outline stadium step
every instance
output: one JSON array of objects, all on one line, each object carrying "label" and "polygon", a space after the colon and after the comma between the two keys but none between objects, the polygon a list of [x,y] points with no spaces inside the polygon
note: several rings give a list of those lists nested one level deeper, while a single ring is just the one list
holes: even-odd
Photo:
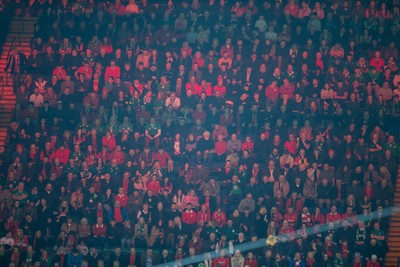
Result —
[{"label": "stadium step", "polygon": [[10,22],[9,31],[2,46],[0,57],[0,75],[3,79],[3,81],[0,80],[0,145],[4,145],[7,137],[7,128],[12,118],[12,112],[16,103],[16,99],[13,93],[12,80],[9,73],[4,73],[3,70],[7,63],[7,57],[11,48],[16,47],[21,52],[28,56],[30,52],[30,42],[33,36],[34,28],[34,24],[37,23],[37,18],[26,18],[22,19],[14,16]]},{"label": "stadium step", "polygon": [[38,20],[36,19],[38,18],[30,18],[26,17],[26,18],[13,17],[10,24],[9,29],[9,33],[19,33],[30,34],[34,33],[34,27]]},{"label": "stadium step", "polygon": [[385,266],[389,267],[394,266],[398,266],[398,262],[400,254],[400,211],[398,207],[400,206],[400,167],[397,176],[396,187],[396,191],[394,199],[394,204],[395,208],[393,208],[390,223],[390,227],[388,235],[388,243],[389,251],[386,256],[385,261]]}]

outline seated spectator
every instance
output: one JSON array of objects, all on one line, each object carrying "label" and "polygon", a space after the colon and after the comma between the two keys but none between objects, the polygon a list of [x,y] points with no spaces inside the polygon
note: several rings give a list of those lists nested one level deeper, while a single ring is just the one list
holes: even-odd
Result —
[{"label": "seated spectator", "polygon": [[[344,0],[326,7],[322,3],[289,1],[271,4],[264,1],[233,2],[181,1],[117,1],[99,5],[96,1],[65,2],[60,6],[43,1],[27,4],[22,1],[7,1],[0,7],[3,17],[38,17],[29,58],[15,48],[6,59],[6,71],[10,71],[16,102],[4,147],[0,149],[0,167],[3,184],[0,188],[0,223],[6,248],[0,246],[0,265],[43,265],[136,266],[167,265],[175,259],[179,264],[231,265],[268,266],[362,266],[379,266],[384,263],[390,222],[383,209],[394,205],[399,151],[397,136],[400,115],[396,37],[399,10],[398,6],[373,1],[349,3]],[[256,246],[244,254],[242,248],[268,236],[265,252]],[[369,218],[376,211],[377,219]]]}]

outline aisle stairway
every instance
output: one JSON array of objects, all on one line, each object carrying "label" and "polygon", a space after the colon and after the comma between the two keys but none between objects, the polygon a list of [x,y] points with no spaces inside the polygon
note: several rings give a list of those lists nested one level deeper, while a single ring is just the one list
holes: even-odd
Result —
[{"label": "aisle stairway", "polygon": [[387,254],[385,267],[397,266],[398,260],[400,256],[400,180],[400,169],[399,167],[396,185],[396,191],[394,200],[394,204],[395,208],[393,208],[391,219],[388,241],[389,252]]},{"label": "aisle stairway", "polygon": [[10,23],[8,34],[1,50],[0,61],[0,145],[3,145],[6,139],[7,128],[12,118],[12,112],[16,104],[15,95],[13,94],[12,79],[9,72],[5,73],[4,71],[7,61],[7,56],[9,53],[11,47],[17,47],[19,51],[23,53],[28,57],[30,53],[30,42],[33,36],[34,30],[34,25],[37,21],[37,18],[25,18],[13,17]]}]

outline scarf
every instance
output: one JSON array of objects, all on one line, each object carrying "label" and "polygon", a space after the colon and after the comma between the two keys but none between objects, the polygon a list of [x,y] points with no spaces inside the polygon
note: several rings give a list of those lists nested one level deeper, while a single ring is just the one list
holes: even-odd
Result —
[{"label": "scarf", "polygon": [[130,255],[129,257],[129,261],[130,265],[135,265],[136,258],[136,254],[134,255]]},{"label": "scarf", "polygon": [[121,208],[117,207],[114,207],[114,219],[115,219],[117,223],[119,223],[123,221],[122,217]]}]

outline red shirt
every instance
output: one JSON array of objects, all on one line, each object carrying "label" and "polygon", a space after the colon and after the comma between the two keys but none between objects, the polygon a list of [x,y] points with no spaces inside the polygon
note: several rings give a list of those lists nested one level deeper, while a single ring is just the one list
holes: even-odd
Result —
[{"label": "red shirt", "polygon": [[201,92],[205,92],[206,96],[211,96],[213,92],[213,90],[211,86],[209,85],[204,86],[204,87],[200,85],[199,87],[200,87]]},{"label": "red shirt", "polygon": [[294,86],[292,85],[287,85],[289,86],[281,85],[279,89],[280,96],[282,99],[285,94],[289,97],[287,98],[293,98],[294,96]]},{"label": "red shirt", "polygon": [[119,194],[115,196],[115,201],[119,201],[121,205],[121,207],[127,207],[128,199],[127,195],[123,194],[125,195],[119,195]]},{"label": "red shirt", "polygon": [[214,148],[215,152],[219,155],[225,154],[227,150],[227,143],[224,141],[221,142],[217,141],[216,143],[215,141],[215,146]]},{"label": "red shirt", "polygon": [[215,222],[217,226],[221,227],[225,225],[226,223],[226,216],[224,212],[219,213],[215,211],[212,216],[212,218]]},{"label": "red shirt", "polygon": [[293,141],[294,142],[286,141],[284,145],[284,149],[285,147],[289,152],[290,154],[294,155],[296,154],[297,144],[297,143]]},{"label": "red shirt", "polygon": [[253,260],[247,259],[245,259],[244,262],[244,266],[254,267],[258,267],[259,266],[258,263],[257,259],[251,259]]},{"label": "red shirt", "polygon": [[197,217],[196,221],[198,224],[201,220],[202,221],[206,223],[209,222],[211,218],[210,212],[208,209],[205,214],[201,210],[197,213]]},{"label": "red shirt", "polygon": [[265,93],[265,95],[267,98],[268,99],[272,102],[276,102],[278,100],[279,96],[279,87],[276,86],[276,87],[267,86]]},{"label": "red shirt", "polygon": [[220,86],[219,85],[215,85],[213,89],[214,95],[216,91],[219,91],[221,96],[225,96],[226,92],[226,87],[224,85]]},{"label": "red shirt", "polygon": [[365,267],[380,267],[380,264],[377,260],[374,264],[372,261],[368,261],[367,264],[367,266]]},{"label": "red shirt", "polygon": [[357,219],[355,215],[354,217],[354,214],[349,215],[348,213],[343,213],[345,214],[342,214],[341,218],[342,220],[346,220],[346,219],[352,223],[353,225],[357,223]]},{"label": "red shirt", "polygon": [[133,266],[134,264],[135,266],[136,258],[136,254],[132,255],[130,253],[129,258],[129,264]]},{"label": "red shirt", "polygon": [[213,267],[221,266],[222,267],[230,267],[230,262],[229,258],[225,257],[217,257],[219,258],[215,258],[213,263]]},{"label": "red shirt", "polygon": [[294,205],[294,212],[296,213],[300,213],[303,207],[303,201],[297,198],[293,204],[293,200],[294,202],[293,198],[289,198],[286,202],[286,209],[288,209],[288,207],[293,207]]},{"label": "red shirt", "polygon": [[6,230],[11,232],[14,236],[18,228],[18,223],[14,222],[11,223],[7,222],[6,222],[4,227],[5,227]]},{"label": "red shirt", "polygon": [[116,141],[114,136],[112,136],[109,138],[106,137],[108,136],[104,136],[102,139],[102,143],[103,147],[107,147],[107,148],[109,151],[114,149],[116,146]]},{"label": "red shirt", "polygon": [[125,164],[125,153],[123,151],[117,152],[119,151],[112,151],[110,155],[110,159],[115,159],[117,162],[117,164],[122,165],[124,162]]},{"label": "red shirt", "polygon": [[53,70],[52,75],[56,75],[58,80],[64,80],[66,76],[66,71],[65,69],[57,68]]},{"label": "red shirt", "polygon": [[288,4],[284,7],[284,11],[285,13],[287,12],[292,16],[297,18],[298,16],[299,10],[299,6],[297,5],[292,5]]},{"label": "red shirt", "polygon": [[124,5],[122,4],[112,4],[109,9],[109,13],[112,14],[113,14],[113,13],[115,9],[115,14],[118,16],[124,16],[126,11],[126,9]]},{"label": "red shirt", "polygon": [[182,222],[188,224],[194,224],[196,223],[197,215],[195,211],[191,210],[192,211],[186,210],[182,213]]},{"label": "red shirt", "polygon": [[307,214],[301,213],[301,219],[302,223],[306,223],[307,225],[308,226],[312,226],[312,217],[308,212]]},{"label": "red shirt", "polygon": [[254,143],[250,141],[251,142],[246,142],[242,143],[242,151],[248,150],[246,151],[252,152],[254,149]]},{"label": "red shirt", "polygon": [[54,158],[58,158],[60,163],[63,163],[65,165],[68,163],[69,159],[70,151],[68,149],[64,149],[64,151],[63,151],[60,149],[58,149],[55,153]]},{"label": "red shirt", "polygon": [[323,214],[318,214],[317,217],[314,213],[312,216],[312,220],[313,224],[317,223],[322,225],[323,224],[325,223],[325,218]]},{"label": "red shirt", "polygon": [[87,69],[83,66],[82,66],[77,69],[78,76],[78,78],[80,74],[83,74],[86,80],[92,79],[91,78],[93,74],[93,72],[92,68],[88,67]]},{"label": "red shirt", "polygon": [[166,152],[163,152],[163,154],[157,153],[154,155],[154,160],[159,161],[160,167],[163,168],[167,166],[167,159],[169,160],[171,159],[170,155]]},{"label": "red shirt", "polygon": [[101,44],[100,47],[100,51],[103,47],[105,50],[106,54],[108,54],[112,53],[113,49],[112,44]]},{"label": "red shirt", "polygon": [[185,90],[192,89],[193,96],[194,95],[200,95],[202,92],[202,87],[198,84],[196,83],[192,84],[189,82],[188,82],[185,87],[187,89]]},{"label": "red shirt", "polygon": [[147,185],[147,189],[152,191],[153,193],[153,195],[158,195],[161,189],[161,187],[159,181],[149,181]]},{"label": "red shirt", "polygon": [[92,85],[93,83],[93,87],[92,88],[95,93],[98,93],[100,88],[99,89],[100,81],[98,80],[93,80]]},{"label": "red shirt", "polygon": [[92,228],[92,232],[93,236],[105,237],[107,229],[107,226],[104,224],[100,224],[102,225],[95,224]]},{"label": "red shirt", "polygon": [[285,234],[288,235],[289,239],[289,241],[293,239],[294,237],[294,229],[292,227],[289,227],[285,228],[280,228],[279,233],[279,235]]},{"label": "red shirt", "polygon": [[289,224],[295,224],[297,223],[298,215],[295,213],[291,214],[287,213],[284,216],[284,220],[287,220]]},{"label": "red shirt", "polygon": [[341,218],[341,214],[337,212],[334,214],[332,214],[331,212],[326,215],[326,221],[328,222],[330,222],[334,221],[332,222],[339,221]]},{"label": "red shirt", "polygon": [[385,64],[384,60],[380,58],[379,59],[375,58],[373,58],[372,60],[371,58],[370,65],[371,67],[375,67],[378,72],[381,72],[382,71]]},{"label": "red shirt", "polygon": [[120,77],[120,67],[118,66],[116,66],[113,68],[110,66],[106,68],[105,75],[105,81],[109,81],[108,80],[109,77],[113,77],[114,79],[114,80],[118,77]]},{"label": "red shirt", "polygon": [[222,56],[225,52],[229,52],[228,53],[229,58],[233,58],[234,56],[234,50],[232,45],[231,44],[228,48],[226,45],[223,45],[220,50],[220,55]]},{"label": "red shirt", "polygon": [[348,245],[346,245],[342,244],[341,246],[342,256],[344,257],[348,257],[349,255],[349,250]]},{"label": "red shirt", "polygon": [[370,199],[374,198],[373,189],[372,187],[367,187],[367,185],[364,189],[364,195],[368,197],[368,199]]}]

